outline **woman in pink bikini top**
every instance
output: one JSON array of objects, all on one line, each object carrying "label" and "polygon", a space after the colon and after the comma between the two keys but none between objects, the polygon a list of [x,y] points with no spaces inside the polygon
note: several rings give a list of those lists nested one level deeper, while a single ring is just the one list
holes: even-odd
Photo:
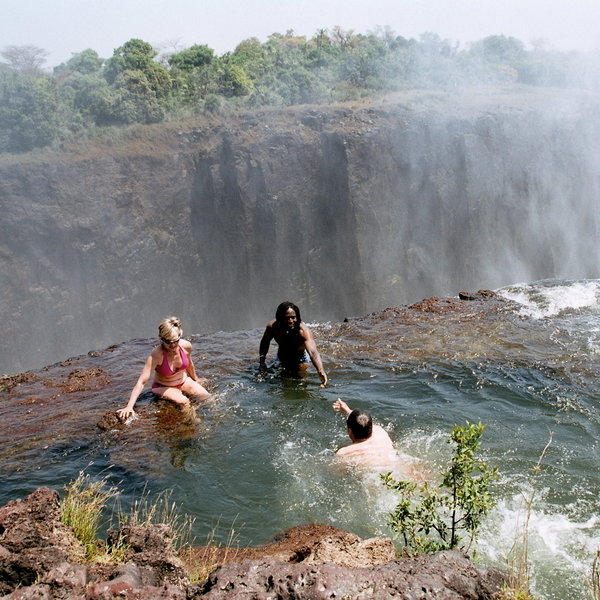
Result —
[{"label": "woman in pink bikini top", "polygon": [[206,399],[209,395],[208,391],[201,385],[206,383],[206,379],[198,379],[195,372],[195,368],[191,356],[192,343],[181,338],[183,333],[180,320],[176,317],[169,317],[161,322],[159,326],[159,336],[161,344],[155,347],[147,359],[137,382],[132,390],[126,407],[117,411],[118,416],[124,420],[135,414],[134,406],[139,396],[152,375],[154,379],[150,390],[158,396],[172,401],[178,405],[183,406],[189,405],[189,396],[197,397],[202,400]]}]

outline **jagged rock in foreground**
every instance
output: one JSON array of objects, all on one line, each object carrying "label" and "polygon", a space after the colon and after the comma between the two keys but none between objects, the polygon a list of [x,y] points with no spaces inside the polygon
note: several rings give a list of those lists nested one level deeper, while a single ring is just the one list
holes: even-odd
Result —
[{"label": "jagged rock in foreground", "polygon": [[[363,540],[352,534],[327,525],[308,525],[290,528],[277,536],[271,544],[230,553],[230,559],[243,561],[223,564],[223,557],[214,557],[214,564],[220,564],[202,584],[191,584],[186,576],[184,563],[173,550],[171,529],[163,525],[154,525],[147,528],[125,527],[109,535],[108,544],[120,534],[129,547],[125,565],[101,564],[83,561],[83,549],[70,530],[61,523],[58,493],[47,488],[39,488],[24,499],[11,502],[0,509],[0,593],[4,599],[17,600],[73,599],[100,600],[119,598],[151,600],[160,599],[187,600],[198,598],[309,600],[340,598],[353,599],[394,597],[403,600],[491,600],[507,577],[498,569],[478,569],[460,552],[451,552],[394,561],[391,541],[382,539]],[[187,557],[188,562],[201,554],[198,548]]]},{"label": "jagged rock in foreground", "polygon": [[261,599],[299,599],[322,600],[336,598],[358,599],[395,597],[404,600],[491,600],[506,579],[497,569],[479,570],[459,551],[450,551],[419,557],[392,561],[386,564],[369,568],[351,568],[329,563],[307,565],[283,563],[275,560],[258,560],[226,565],[213,572],[201,588],[203,598],[237,600],[250,598]]}]

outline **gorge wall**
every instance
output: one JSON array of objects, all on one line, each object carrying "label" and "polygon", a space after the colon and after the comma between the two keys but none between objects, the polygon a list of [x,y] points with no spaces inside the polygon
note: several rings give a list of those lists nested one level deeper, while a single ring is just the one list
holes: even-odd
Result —
[{"label": "gorge wall", "polygon": [[204,118],[184,126],[165,125],[125,131],[119,139],[57,153],[0,160],[0,314],[4,332],[0,358],[0,373],[16,373],[131,338],[156,336],[158,322],[171,313],[182,317],[186,334],[263,327],[281,300],[295,300],[307,321],[336,320],[437,295],[540,279],[599,277],[600,101],[591,94],[551,90],[514,89],[509,91],[475,90],[451,94],[410,92],[371,104],[324,107],[306,106],[211,120]]}]

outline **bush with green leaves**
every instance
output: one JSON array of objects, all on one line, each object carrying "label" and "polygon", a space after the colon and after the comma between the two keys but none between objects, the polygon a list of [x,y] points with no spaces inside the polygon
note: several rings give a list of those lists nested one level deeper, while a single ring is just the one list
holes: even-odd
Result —
[{"label": "bush with green leaves", "polygon": [[469,552],[483,518],[495,504],[490,492],[490,486],[497,477],[497,470],[475,456],[485,426],[480,423],[474,424],[467,422],[465,426],[453,426],[448,443],[454,443],[455,447],[449,468],[442,475],[442,482],[437,485],[425,482],[420,484],[410,481],[396,481],[389,472],[381,476],[383,483],[387,488],[398,493],[400,498],[395,508],[388,516],[388,523],[395,536],[402,539],[405,554],[429,553],[456,548]]}]

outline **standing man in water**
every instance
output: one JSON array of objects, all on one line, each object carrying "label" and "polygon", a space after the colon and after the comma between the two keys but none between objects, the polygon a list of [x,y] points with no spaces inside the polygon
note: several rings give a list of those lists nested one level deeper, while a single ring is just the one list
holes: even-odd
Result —
[{"label": "standing man in water", "polygon": [[266,370],[266,358],[271,342],[274,338],[278,345],[278,358],[285,372],[294,376],[304,376],[310,359],[316,369],[321,381],[321,387],[325,387],[328,381],[311,329],[301,321],[299,308],[291,302],[282,302],[276,310],[276,318],[268,323],[260,343],[259,352],[260,371]]}]

